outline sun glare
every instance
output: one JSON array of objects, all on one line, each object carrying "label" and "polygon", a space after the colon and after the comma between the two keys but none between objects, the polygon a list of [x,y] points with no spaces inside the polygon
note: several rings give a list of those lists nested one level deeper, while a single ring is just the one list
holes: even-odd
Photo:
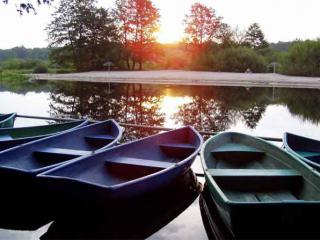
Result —
[{"label": "sun glare", "polygon": [[163,26],[161,27],[160,27],[159,31],[157,34],[157,41],[160,43],[166,44],[167,43],[176,43],[182,40],[182,33],[180,33],[178,28],[174,28],[169,26]]},{"label": "sun glare", "polygon": [[193,100],[189,97],[188,96],[184,97],[168,96],[164,96],[161,103],[161,109],[165,114],[165,126],[168,127],[172,127],[177,126],[177,125],[173,119],[173,115],[179,111],[179,107],[192,101]]},{"label": "sun glare", "polygon": [[[160,27],[159,31],[157,35],[157,41],[161,43],[172,43],[179,42],[183,37],[183,33],[184,29],[183,24],[183,20],[185,12],[188,10],[181,6],[181,0],[180,1],[176,1],[158,0],[159,1],[154,1],[156,2],[156,6],[160,8],[161,10],[160,12],[161,16],[160,23]],[[183,3],[183,7],[184,5],[189,6]]]}]

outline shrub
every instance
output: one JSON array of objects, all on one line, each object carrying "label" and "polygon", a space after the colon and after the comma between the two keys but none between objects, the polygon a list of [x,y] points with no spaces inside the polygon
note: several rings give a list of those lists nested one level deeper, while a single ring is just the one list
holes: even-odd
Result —
[{"label": "shrub", "polygon": [[284,73],[291,75],[310,76],[320,76],[320,40],[315,41],[307,40],[308,41],[294,43],[289,49],[288,53],[286,55],[283,59],[281,63],[283,65],[283,69]]},{"label": "shrub", "polygon": [[267,65],[263,57],[257,54],[253,49],[245,47],[236,47],[238,48],[231,47],[233,48],[228,48],[217,53],[214,57],[213,63],[214,63],[214,71],[233,72],[245,72],[249,68],[253,72],[266,72],[267,68]]},{"label": "shrub", "polygon": [[33,70],[33,73],[48,73],[48,69],[46,65],[42,64],[38,64]]}]

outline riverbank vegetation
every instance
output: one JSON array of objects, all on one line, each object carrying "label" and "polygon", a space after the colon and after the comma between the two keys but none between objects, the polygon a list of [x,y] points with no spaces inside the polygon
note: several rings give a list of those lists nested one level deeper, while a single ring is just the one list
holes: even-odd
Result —
[{"label": "riverbank vegetation", "polygon": [[52,16],[52,20],[46,30],[48,34],[49,48],[43,49],[26,49],[22,47],[9,50],[0,50],[0,68],[7,71],[11,70],[38,73],[55,72],[62,73],[76,71],[106,70],[110,68],[114,70],[139,70],[172,69],[213,71],[236,72],[276,72],[290,75],[311,76],[320,76],[320,39],[314,40],[298,40],[291,42],[268,43],[262,30],[258,23],[252,23],[248,28],[243,30],[235,29],[224,22],[223,17],[217,16],[214,9],[203,4],[194,3],[186,14],[184,21],[185,36],[179,43],[163,44],[156,41],[156,34],[159,27],[160,12],[151,0],[117,0],[114,9],[98,7],[95,0],[61,0],[60,5]]}]

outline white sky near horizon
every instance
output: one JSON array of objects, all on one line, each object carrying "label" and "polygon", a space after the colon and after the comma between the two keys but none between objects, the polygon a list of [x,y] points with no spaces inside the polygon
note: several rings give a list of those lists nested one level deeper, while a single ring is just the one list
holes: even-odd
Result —
[{"label": "white sky near horizon", "polygon": [[[320,19],[320,0],[215,0],[153,0],[154,4],[160,11],[161,16],[160,25],[160,31],[157,38],[161,42],[172,42],[179,41],[183,36],[183,27],[182,22],[185,15],[189,10],[192,4],[196,2],[203,3],[215,9],[217,15],[223,17],[223,22],[226,22],[234,28],[237,27],[242,30],[247,28],[251,23],[255,22],[259,23],[268,41],[272,42],[285,41],[289,41],[297,39],[315,39],[320,37],[319,27]],[[37,10],[37,15],[32,14],[25,14],[21,17],[16,11],[16,3],[22,0],[9,0],[10,4],[5,5],[0,1],[0,49],[6,49],[18,46],[23,46],[31,48],[36,47],[47,47],[47,35],[44,29],[51,21],[51,14],[54,10],[54,7],[59,4],[59,0],[55,0],[52,7],[40,6]],[[115,0],[98,0],[100,6],[109,7],[113,6]]]}]

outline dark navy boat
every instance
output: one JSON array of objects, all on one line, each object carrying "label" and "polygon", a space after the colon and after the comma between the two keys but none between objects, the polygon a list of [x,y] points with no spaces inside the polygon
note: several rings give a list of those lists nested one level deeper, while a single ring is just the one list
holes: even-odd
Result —
[{"label": "dark navy boat", "polygon": [[319,171],[320,171],[320,141],[296,135],[289,133],[284,133],[283,140],[284,148],[289,152]]},{"label": "dark navy boat", "polygon": [[61,123],[46,125],[28,127],[10,128],[4,128],[0,129],[0,151],[25,143],[29,142],[55,134],[81,127],[86,125],[89,122],[86,120],[79,120],[65,123]]},{"label": "dark navy boat", "polygon": [[86,126],[42,139],[11,148],[0,153],[0,176],[7,175],[29,175],[33,176],[44,171],[59,165],[64,162],[81,156],[93,154],[97,150],[110,147],[116,144],[120,138],[122,133],[121,127],[113,120],[108,120],[106,121]]},{"label": "dark navy boat", "polygon": [[186,127],[155,135],[139,140],[114,147],[74,161],[41,174],[37,176],[45,188],[57,192],[56,195],[60,195],[64,198],[71,198],[77,201],[86,201],[105,202],[109,200],[131,198],[157,189],[171,183],[178,177],[188,171],[201,147],[202,139],[198,132],[191,127]]},{"label": "dark navy boat", "polygon": [[10,114],[0,114],[0,128],[9,128],[13,127],[16,115],[16,113],[12,113]]}]

